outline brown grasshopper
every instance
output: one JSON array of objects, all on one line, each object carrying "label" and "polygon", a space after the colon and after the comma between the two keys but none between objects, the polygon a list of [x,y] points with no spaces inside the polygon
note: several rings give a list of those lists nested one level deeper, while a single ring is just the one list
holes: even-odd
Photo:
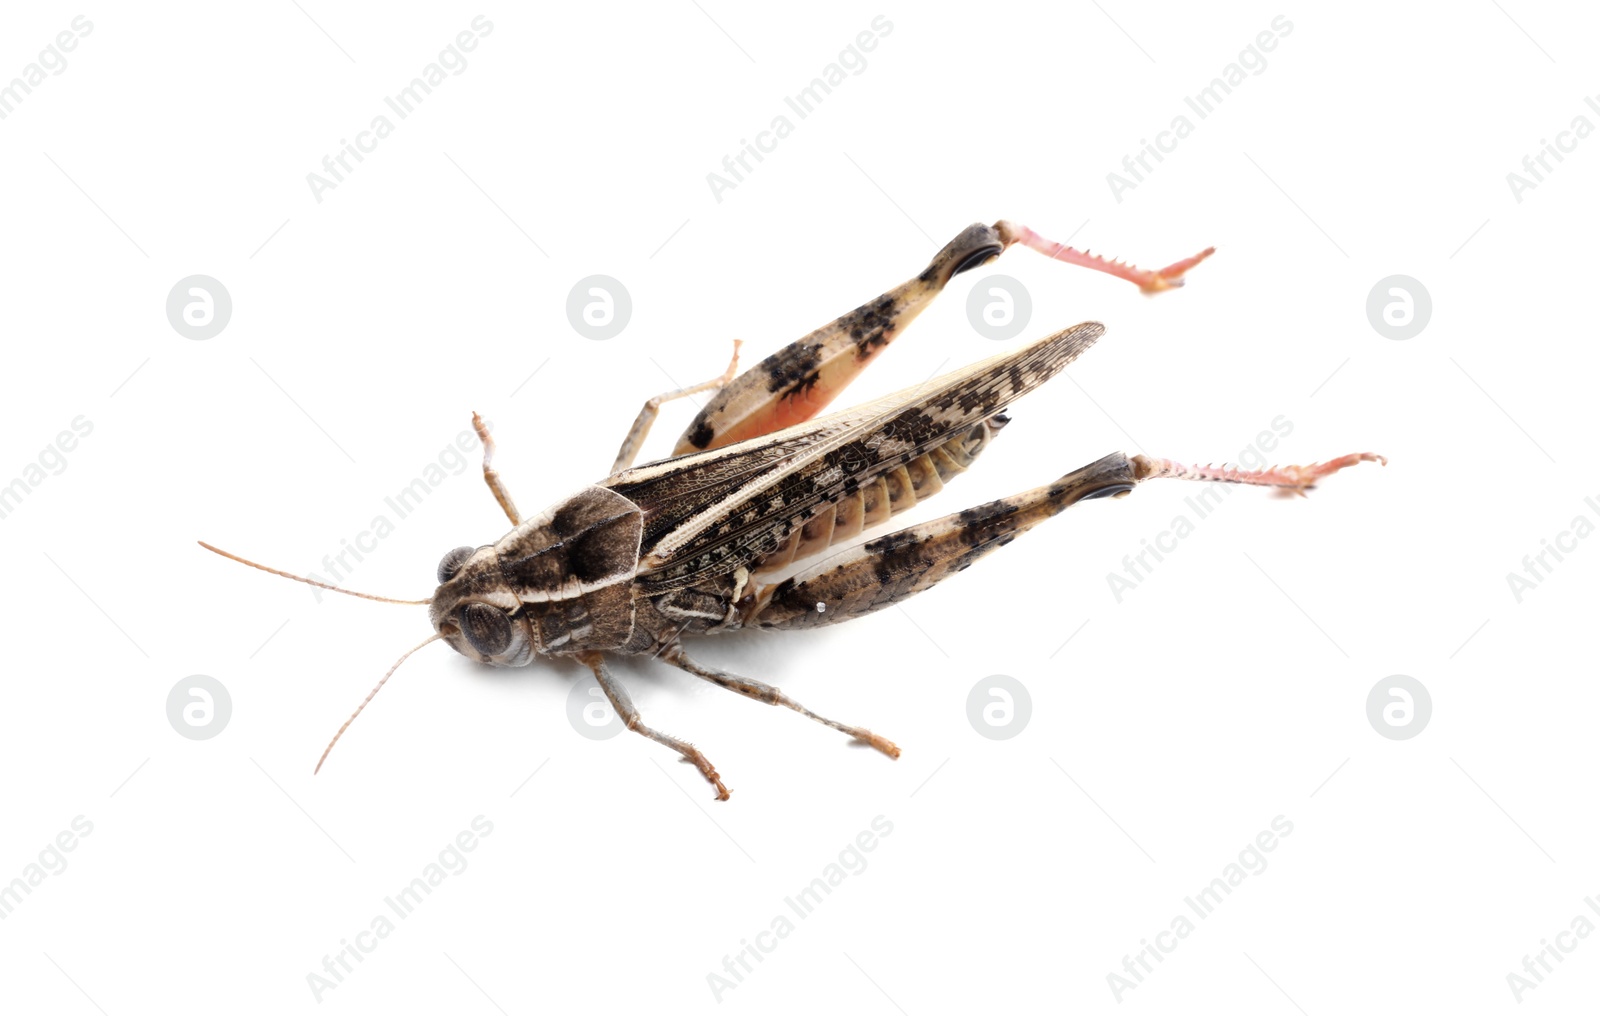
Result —
[{"label": "brown grasshopper", "polygon": [[[831,624],[868,614],[927,589],[1080,500],[1125,496],[1141,481],[1164,476],[1305,490],[1325,476],[1362,461],[1386,461],[1373,453],[1356,453],[1319,464],[1244,471],[1113,452],[1044,486],[886,535],[781,576],[826,549],[853,539],[933,494],[973,462],[1008,421],[1005,408],[1061,371],[1103,334],[1100,323],[1083,323],[856,409],[814,418],[956,276],[1020,243],[1057,260],[1107,272],[1153,293],[1182,285],[1184,273],[1213,253],[1210,249],[1153,273],[1077,251],[1007,221],[971,225],[935,255],[923,273],[787,346],[737,377],[738,344],[725,374],[711,381],[659,395],[645,402],[607,477],[524,519],[492,465],[494,443],[476,413],[485,480],[514,528],[494,544],[453,549],[439,562],[437,591],[425,602],[435,634],[400,658],[334,736],[318,763],[403,661],[423,645],[441,639],[467,658],[492,666],[523,667],[539,656],[572,656],[588,666],[626,727],[679,752],[727,799],[729,793],[709,760],[693,745],[647,726],[606,663],[606,654],[647,654],[755,701],[787,707],[896,758],[899,747],[872,731],[816,714],[771,685],[700,664],[684,653],[681,638],[750,628],[793,629]],[[632,463],[663,402],[714,390],[680,439],[671,458],[632,468]],[[256,568],[341,592],[346,590],[255,564],[202,543],[208,549]]]}]

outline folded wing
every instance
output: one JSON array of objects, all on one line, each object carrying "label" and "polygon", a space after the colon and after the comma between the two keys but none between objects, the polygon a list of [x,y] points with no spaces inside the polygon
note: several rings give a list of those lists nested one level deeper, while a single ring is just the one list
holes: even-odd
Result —
[{"label": "folded wing", "polygon": [[863,406],[756,439],[708,452],[692,454],[618,473],[601,483],[631,500],[645,513],[645,528],[636,583],[648,590],[667,590],[748,566],[779,549],[796,529],[837,500],[940,445],[1049,380],[1097,340],[1104,328],[1097,323],[1084,323]]}]

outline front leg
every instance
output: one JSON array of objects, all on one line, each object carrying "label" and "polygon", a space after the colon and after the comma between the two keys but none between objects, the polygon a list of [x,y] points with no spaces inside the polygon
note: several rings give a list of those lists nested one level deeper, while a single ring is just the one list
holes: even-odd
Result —
[{"label": "front leg", "polygon": [[1137,284],[1147,294],[1182,286],[1184,273],[1214,252],[1212,248],[1156,271],[1142,270],[1051,242],[1027,227],[1002,220],[992,225],[970,225],[935,255],[923,273],[781,349],[721,388],[689,425],[673,451],[676,456],[759,437],[810,419],[827,406],[945,287],[954,276],[988,262],[1016,243],[1057,260],[1101,271]]},{"label": "front leg", "polygon": [[492,493],[514,527],[521,525],[520,517],[508,491],[502,483],[497,472],[492,467],[492,458],[495,446],[486,425],[475,411],[472,418],[473,426],[484,448],[483,467],[484,478]]},{"label": "front leg", "polygon": [[577,653],[578,659],[591,668],[601,688],[628,729],[673,749],[698,768],[701,773],[717,790],[717,800],[729,800],[729,793],[715,769],[700,751],[689,743],[662,733],[644,725],[624,686],[611,674],[605,663],[603,654],[598,652]]}]

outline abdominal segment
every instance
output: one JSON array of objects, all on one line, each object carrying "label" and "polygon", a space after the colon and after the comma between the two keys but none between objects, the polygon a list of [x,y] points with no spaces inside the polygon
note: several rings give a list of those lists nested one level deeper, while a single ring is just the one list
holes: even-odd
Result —
[{"label": "abdominal segment", "polygon": [[777,549],[752,565],[753,574],[772,574],[837,544],[844,543],[940,491],[947,480],[966,470],[1010,418],[999,412],[945,443],[866,483],[823,508],[790,534]]}]

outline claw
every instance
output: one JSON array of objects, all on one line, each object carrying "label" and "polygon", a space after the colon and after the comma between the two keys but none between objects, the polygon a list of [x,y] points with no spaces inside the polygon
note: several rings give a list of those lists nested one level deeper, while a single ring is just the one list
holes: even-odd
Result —
[{"label": "claw", "polygon": [[854,736],[858,742],[866,744],[886,755],[892,759],[898,759],[902,751],[893,742],[881,736],[866,730],[862,730]]},{"label": "claw", "polygon": [[1149,276],[1146,281],[1139,283],[1141,292],[1152,295],[1169,289],[1181,287],[1185,282],[1184,276],[1187,271],[1199,264],[1216,252],[1214,245],[1191,257],[1182,260],[1152,273],[1145,273],[1133,268],[1135,273]]},{"label": "claw", "polygon": [[1297,466],[1275,467],[1270,472],[1280,473],[1288,482],[1281,485],[1292,489],[1303,496],[1305,490],[1311,489],[1322,478],[1359,463],[1373,461],[1386,466],[1388,461],[1383,455],[1370,453],[1352,453],[1330,461],[1309,466]]}]

